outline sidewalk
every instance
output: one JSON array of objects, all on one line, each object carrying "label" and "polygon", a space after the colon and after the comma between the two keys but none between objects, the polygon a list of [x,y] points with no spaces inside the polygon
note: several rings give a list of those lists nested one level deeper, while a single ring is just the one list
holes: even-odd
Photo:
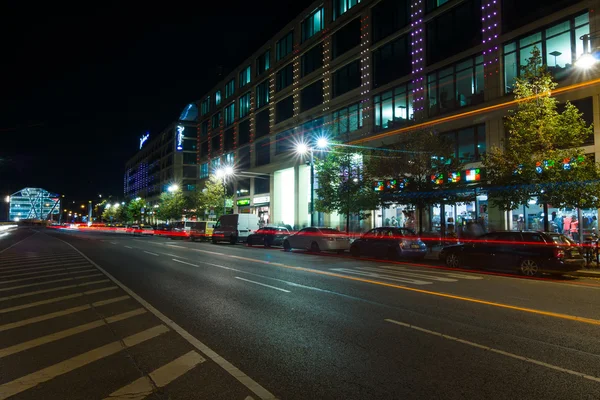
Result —
[{"label": "sidewalk", "polygon": [[[597,267],[594,261],[589,268],[585,268],[574,272],[569,273],[569,275],[583,277],[587,277],[600,278],[600,268]],[[441,250],[440,245],[435,247],[430,249],[430,250],[425,257],[425,260],[436,261],[440,262],[439,258],[439,254]]]}]

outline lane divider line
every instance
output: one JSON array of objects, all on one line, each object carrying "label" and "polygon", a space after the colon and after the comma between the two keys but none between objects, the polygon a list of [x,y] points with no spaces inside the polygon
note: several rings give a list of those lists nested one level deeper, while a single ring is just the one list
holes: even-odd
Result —
[{"label": "lane divider line", "polygon": [[129,246],[124,246],[124,247],[129,249],[133,249],[133,247]]},{"label": "lane divider line", "polygon": [[287,293],[290,293],[290,291],[262,283],[255,281],[254,281],[239,277],[236,276],[235,279],[241,280],[247,282],[248,282],[266,287],[280,291]]},{"label": "lane divider line", "polygon": [[485,350],[508,357],[548,368],[557,371],[562,372],[600,383],[600,378],[590,375],[561,367],[512,353],[497,349],[448,335],[409,324],[391,319],[385,319],[385,321],[391,323],[442,338]]},{"label": "lane divider line", "polygon": [[143,251],[144,253],[149,254],[155,256],[159,257],[158,256],[160,255],[152,252],[147,251]]},{"label": "lane divider line", "polygon": [[[255,394],[262,400],[277,400],[277,398],[270,392],[243,372],[192,335],[145,300],[138,295],[93,261],[77,248],[68,242],[61,239],[56,239],[61,241],[69,246],[80,254],[130,296],[163,322],[163,323],[176,332],[199,351],[213,361]],[[0,394],[2,391],[2,386],[0,386]]]}]

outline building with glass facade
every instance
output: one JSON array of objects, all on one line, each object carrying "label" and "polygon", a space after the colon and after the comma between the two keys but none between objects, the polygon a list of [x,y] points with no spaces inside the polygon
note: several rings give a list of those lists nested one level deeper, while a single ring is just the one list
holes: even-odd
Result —
[{"label": "building with glass facade", "polygon": [[198,110],[196,104],[192,103],[186,106],[177,120],[170,124],[160,133],[156,135],[149,133],[142,135],[139,142],[139,150],[126,164],[124,178],[124,195],[127,200],[142,196],[147,202],[156,202],[162,193],[172,184],[178,184],[184,192],[195,191],[198,183],[197,150],[197,124]]},{"label": "building with glass facade", "polygon": [[[427,230],[436,231],[445,223],[463,223],[468,220],[484,220],[487,226],[497,229],[537,228],[544,214],[534,202],[508,213],[493,209],[488,203],[486,191],[476,191],[482,182],[481,157],[491,145],[499,145],[506,134],[503,121],[508,109],[500,104],[510,101],[513,81],[535,45],[540,49],[544,62],[564,90],[556,95],[560,103],[570,99],[582,112],[587,122],[594,123],[594,133],[584,149],[588,153],[600,158],[600,130],[598,69],[584,72],[573,66],[584,52],[583,36],[589,33],[591,51],[598,49],[599,0],[526,0],[325,0],[314,3],[199,99],[198,140],[199,179],[203,179],[224,164],[236,165],[235,196],[236,211],[257,213],[265,223],[305,226],[310,222],[310,170],[305,161],[294,153],[294,144],[324,135],[336,141],[379,147],[394,143],[416,124],[425,124],[452,139],[456,156],[466,164],[465,170],[456,173],[469,183],[464,202],[433,207],[421,217]],[[417,217],[411,208],[400,205],[373,212],[371,219],[354,223],[353,230],[361,230],[392,223],[416,227]],[[320,225],[344,226],[339,216],[319,214],[314,220]],[[556,213],[571,216],[580,211],[555,209]],[[597,210],[584,210],[580,215],[597,216]]]},{"label": "building with glass facade", "polygon": [[9,196],[9,221],[34,220],[53,220],[58,222],[61,208],[60,195],[40,188],[25,188]]}]

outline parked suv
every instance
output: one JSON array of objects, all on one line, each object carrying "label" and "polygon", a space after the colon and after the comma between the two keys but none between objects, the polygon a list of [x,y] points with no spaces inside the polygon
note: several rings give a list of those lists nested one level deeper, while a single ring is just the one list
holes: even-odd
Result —
[{"label": "parked suv", "polygon": [[444,247],[438,257],[451,267],[471,266],[485,269],[517,271],[526,276],[537,276],[544,272],[559,275],[580,269],[586,264],[578,245],[563,235],[536,231],[498,231],[488,233],[462,244],[458,244]]}]

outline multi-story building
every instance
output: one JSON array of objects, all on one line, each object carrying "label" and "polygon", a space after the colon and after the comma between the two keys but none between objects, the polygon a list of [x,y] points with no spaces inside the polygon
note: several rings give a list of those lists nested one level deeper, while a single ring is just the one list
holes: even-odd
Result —
[{"label": "multi-story building", "polygon": [[53,193],[41,188],[24,188],[9,196],[9,221],[34,220],[52,220],[59,221],[61,206],[61,195]]},{"label": "multi-story building", "polygon": [[[423,217],[427,230],[438,230],[442,221],[458,222],[481,218],[494,228],[538,228],[545,212],[533,201],[509,213],[496,210],[488,202],[485,190],[475,190],[481,186],[480,161],[487,148],[500,144],[505,135],[503,121],[508,109],[513,82],[535,45],[540,49],[544,62],[560,84],[559,101],[569,100],[579,107],[588,123],[595,122],[594,134],[587,144],[585,151],[600,160],[600,130],[598,69],[582,72],[573,65],[584,54],[584,41],[597,50],[599,34],[598,0],[379,0],[325,0],[314,3],[264,44],[200,99],[198,122],[198,156],[201,180],[224,164],[236,165],[236,212],[256,212],[265,222],[304,226],[310,223],[310,170],[304,160],[294,154],[294,144],[324,135],[336,141],[379,147],[398,141],[404,131],[426,126],[454,139],[456,156],[466,163],[466,171],[460,171],[469,193],[464,202],[433,207]],[[361,222],[363,228],[385,224],[395,220],[404,225],[414,224],[415,215],[408,207],[398,205],[373,212],[371,219]],[[343,226],[338,215],[318,215],[314,219],[318,225]],[[558,213],[571,214],[578,210],[548,209]],[[582,215],[597,215],[597,210],[583,210]]]},{"label": "multi-story building", "polygon": [[125,198],[130,199],[140,197],[151,203],[157,201],[162,193],[172,184],[176,184],[185,192],[195,191],[198,181],[197,154],[196,150],[197,142],[197,107],[193,103],[186,106],[177,120],[168,125],[163,131],[155,136],[148,132],[141,137],[139,143],[139,150],[126,164],[126,170],[124,176],[124,192]]}]

